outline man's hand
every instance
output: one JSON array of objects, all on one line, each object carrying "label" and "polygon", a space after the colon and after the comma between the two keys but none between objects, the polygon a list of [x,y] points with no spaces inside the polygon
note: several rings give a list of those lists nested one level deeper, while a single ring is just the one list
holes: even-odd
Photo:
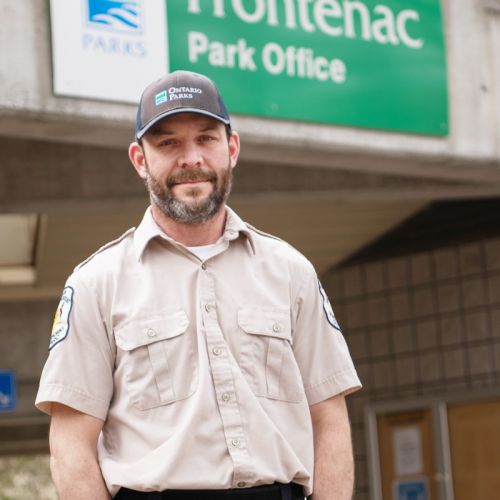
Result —
[{"label": "man's hand", "polygon": [[315,469],[314,469],[313,500],[351,500],[353,495],[354,473],[354,466],[350,427],[344,395],[338,395],[310,407],[314,436]]},{"label": "man's hand", "polygon": [[52,406],[50,432],[50,462],[52,475],[60,500],[109,500],[110,496],[105,485],[97,459],[97,441],[104,421],[55,402]]}]

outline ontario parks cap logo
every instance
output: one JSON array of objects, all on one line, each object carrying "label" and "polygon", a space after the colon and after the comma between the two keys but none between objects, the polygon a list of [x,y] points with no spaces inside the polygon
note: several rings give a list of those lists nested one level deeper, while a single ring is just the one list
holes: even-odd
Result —
[{"label": "ontario parks cap logo", "polygon": [[86,7],[86,21],[88,25],[97,28],[125,33],[141,33],[143,29],[142,10],[142,0],[130,0],[126,1],[114,0],[84,0]]},{"label": "ontario parks cap logo", "polygon": [[155,105],[157,106],[163,103],[168,101],[168,95],[166,90],[155,95]]}]

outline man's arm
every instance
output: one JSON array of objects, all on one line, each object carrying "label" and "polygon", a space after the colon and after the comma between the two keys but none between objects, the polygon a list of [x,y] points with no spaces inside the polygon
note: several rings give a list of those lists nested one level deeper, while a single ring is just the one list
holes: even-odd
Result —
[{"label": "man's arm", "polygon": [[53,403],[52,408],[52,415],[50,429],[50,462],[52,475],[60,500],[109,500],[110,496],[105,485],[97,459],[97,441],[104,422],[99,419],[83,413],[61,404]]},{"label": "man's arm", "polygon": [[314,449],[315,459],[313,493],[312,500],[351,500],[353,495],[354,473],[354,466],[350,427],[344,395],[338,395],[310,407],[314,436]]}]

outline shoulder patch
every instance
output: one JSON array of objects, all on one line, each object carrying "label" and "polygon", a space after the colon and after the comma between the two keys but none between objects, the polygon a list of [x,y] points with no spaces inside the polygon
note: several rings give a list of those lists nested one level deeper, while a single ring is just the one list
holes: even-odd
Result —
[{"label": "shoulder patch", "polygon": [[319,290],[323,300],[323,308],[327,319],[330,325],[340,332],[341,330],[339,325],[334,314],[331,304],[327,295],[319,280],[318,279]]},{"label": "shoulder patch", "polygon": [[51,335],[49,346],[49,351],[57,344],[66,338],[69,332],[70,326],[70,315],[73,304],[74,289],[70,286],[66,286],[62,293],[61,299],[57,308],[54,319]]},{"label": "shoulder patch", "polygon": [[75,267],[75,271],[82,267],[95,257],[96,255],[109,248],[117,244],[127,237],[127,236],[132,233],[136,230],[135,226],[129,229],[119,237],[107,243],[102,246],[96,251]]}]

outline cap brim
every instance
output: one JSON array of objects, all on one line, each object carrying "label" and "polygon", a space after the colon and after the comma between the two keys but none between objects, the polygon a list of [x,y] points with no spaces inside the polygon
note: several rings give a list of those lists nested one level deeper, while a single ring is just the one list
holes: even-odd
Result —
[{"label": "cap brim", "polygon": [[198,114],[210,117],[215,119],[221,122],[226,125],[230,125],[230,120],[224,118],[211,112],[202,110],[195,108],[180,108],[176,109],[170,110],[156,117],[136,133],[136,138],[141,139],[148,131],[152,127],[157,123],[162,120],[170,116],[182,113],[191,113]]}]

